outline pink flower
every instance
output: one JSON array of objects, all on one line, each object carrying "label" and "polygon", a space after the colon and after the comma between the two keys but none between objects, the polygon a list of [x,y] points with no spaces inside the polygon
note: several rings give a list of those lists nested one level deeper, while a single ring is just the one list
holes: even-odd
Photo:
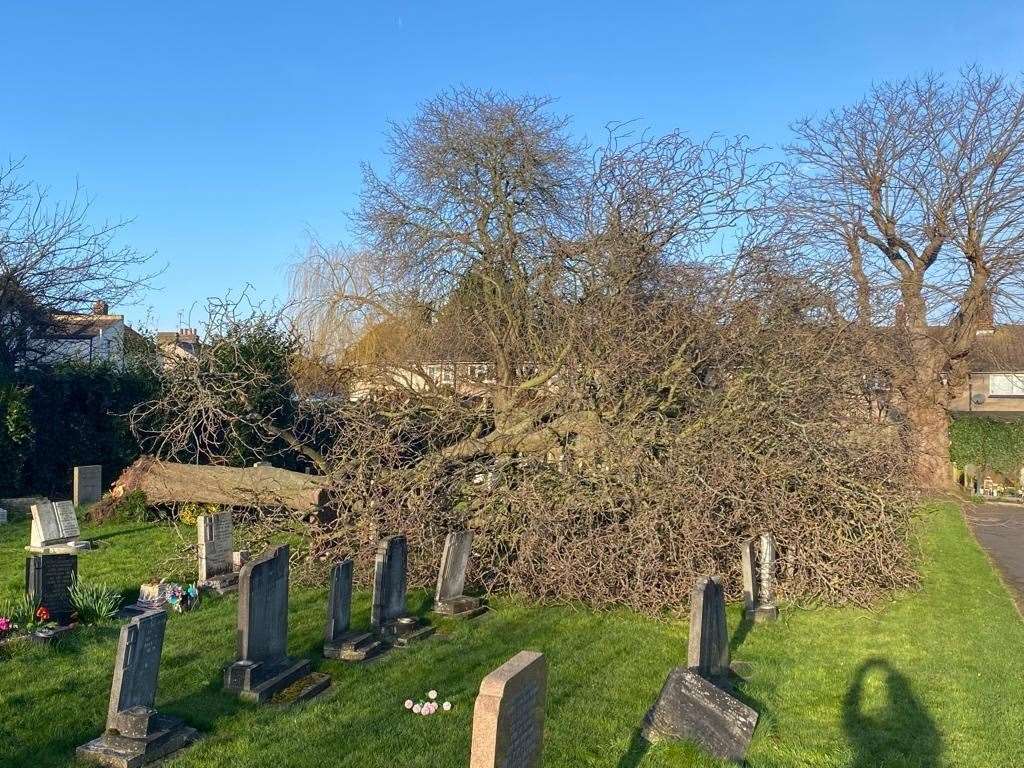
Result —
[{"label": "pink flower", "polygon": [[5,632],[11,630],[12,623],[10,619],[6,617],[0,617],[0,632]]}]

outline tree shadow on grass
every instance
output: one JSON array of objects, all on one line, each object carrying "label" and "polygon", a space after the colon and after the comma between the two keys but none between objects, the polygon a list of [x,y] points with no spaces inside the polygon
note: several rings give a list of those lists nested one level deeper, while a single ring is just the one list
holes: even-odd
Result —
[{"label": "tree shadow on grass", "polygon": [[637,728],[633,733],[628,750],[620,759],[616,768],[638,768],[646,755],[650,748],[650,743],[642,734],[642,728]]},{"label": "tree shadow on grass", "polygon": [[[937,768],[942,748],[940,736],[933,720],[912,691],[909,680],[884,659],[873,658],[865,661],[858,669],[844,700],[843,721],[844,730],[854,752],[854,758],[848,768],[872,768],[889,765],[913,765],[919,768]],[[883,675],[886,692],[885,709],[864,712],[865,682],[869,674],[875,670]]]},{"label": "tree shadow on grass", "polygon": [[[150,530],[151,526],[142,526],[115,531],[99,534],[91,534],[86,537],[91,542],[100,542],[107,541],[114,538]],[[84,537],[86,532],[82,532]]]}]

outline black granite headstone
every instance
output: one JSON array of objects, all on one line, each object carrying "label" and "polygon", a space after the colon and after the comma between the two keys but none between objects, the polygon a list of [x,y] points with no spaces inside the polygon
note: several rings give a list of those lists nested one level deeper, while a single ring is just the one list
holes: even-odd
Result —
[{"label": "black granite headstone", "polygon": [[74,612],[69,590],[73,581],[77,574],[78,555],[54,554],[52,555],[34,555],[26,558],[26,591],[33,602],[45,608],[51,619],[60,625],[68,624]]},{"label": "black granite headstone", "polygon": [[352,576],[353,564],[350,558],[334,565],[331,571],[327,615],[327,620],[325,628],[325,643],[334,643],[349,631],[351,610],[352,588]]},{"label": "black granite headstone", "polygon": [[422,639],[433,633],[433,627],[421,625],[417,618],[408,615],[406,608],[407,574],[407,543],[405,537],[400,535],[386,538],[380,544],[376,555],[373,600],[371,611],[371,624],[385,639],[399,646],[405,646],[416,640]]}]

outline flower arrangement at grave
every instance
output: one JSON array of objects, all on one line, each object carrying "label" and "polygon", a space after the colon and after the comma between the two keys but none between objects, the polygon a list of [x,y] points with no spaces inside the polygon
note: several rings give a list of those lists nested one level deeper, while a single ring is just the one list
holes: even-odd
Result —
[{"label": "flower arrangement at grave", "polygon": [[0,615],[0,640],[14,633],[18,628],[18,627],[11,617]]},{"label": "flower arrangement at grave", "polygon": [[453,707],[452,703],[446,700],[439,704],[437,700],[439,693],[435,690],[431,690],[426,694],[426,698],[416,701],[408,698],[404,703],[405,709],[416,715],[427,716],[434,714],[440,709],[445,712],[451,711]]},{"label": "flower arrangement at grave", "polygon": [[173,583],[168,585],[166,596],[167,603],[178,613],[183,613],[192,610],[198,604],[199,594],[198,588],[195,583],[184,586]]}]

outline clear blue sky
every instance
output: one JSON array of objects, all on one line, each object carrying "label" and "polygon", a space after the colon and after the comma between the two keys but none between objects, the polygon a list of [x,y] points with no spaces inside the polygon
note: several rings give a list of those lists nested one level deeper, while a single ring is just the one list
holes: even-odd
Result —
[{"label": "clear blue sky", "polygon": [[78,179],[92,197],[94,219],[133,218],[124,240],[168,267],[155,291],[125,313],[138,320],[151,306],[162,329],[173,328],[194,303],[250,283],[259,297],[287,296],[287,266],[304,246],[307,227],[329,241],[344,239],[359,187],[359,162],[380,163],[386,120],[407,118],[420,101],[456,84],[554,96],[582,134],[598,139],[607,121],[636,119],[660,132],[679,127],[698,137],[713,132],[747,135],[760,144],[784,144],[791,120],[854,100],[875,81],[932,71],[954,72],[968,62],[1011,73],[1024,71],[1024,4],[1017,2],[736,2],[665,3],[499,2],[270,3],[256,2],[4,2],[0,11],[0,157],[25,158],[24,175],[64,197]]}]

